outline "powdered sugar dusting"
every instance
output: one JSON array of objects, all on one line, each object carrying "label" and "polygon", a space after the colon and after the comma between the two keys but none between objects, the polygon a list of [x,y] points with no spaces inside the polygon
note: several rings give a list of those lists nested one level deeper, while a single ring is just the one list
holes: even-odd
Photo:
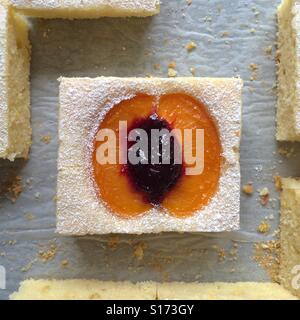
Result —
[{"label": "powdered sugar dusting", "polygon": [[0,106],[0,157],[6,156],[6,152],[8,147],[8,106],[7,99],[6,72],[7,64],[6,66],[7,48],[7,22],[8,14],[6,5],[0,2],[0,89],[1,93]]},{"label": "powdered sugar dusting", "polygon": [[[58,166],[59,171],[58,180],[58,216],[57,229],[59,233],[80,235],[89,234],[124,233],[153,233],[165,231],[194,232],[215,232],[236,230],[239,226],[240,171],[238,150],[240,142],[241,120],[241,98],[242,80],[236,79],[179,78],[175,79],[102,78],[93,79],[87,78],[62,78],[60,88],[60,113],[59,132],[60,142]],[[203,102],[207,107],[209,112],[215,119],[219,129],[222,144],[224,161],[219,189],[217,193],[208,206],[191,217],[183,219],[176,218],[157,208],[152,209],[149,213],[135,219],[125,219],[112,214],[98,196],[90,172],[90,159],[92,142],[101,120],[106,113],[115,105],[138,94],[146,94],[158,97],[170,93],[186,93]]]},{"label": "powdered sugar dusting", "polygon": [[[81,16],[84,11],[90,11],[91,17],[112,16],[150,16],[159,12],[159,0],[10,0],[11,4],[17,9],[24,10],[33,13],[35,9],[38,15],[43,12],[42,16],[46,16],[48,11],[49,16],[54,17],[56,11],[58,13],[66,9],[66,16],[70,15],[71,10],[76,10]],[[89,17],[87,13],[85,17]]]}]

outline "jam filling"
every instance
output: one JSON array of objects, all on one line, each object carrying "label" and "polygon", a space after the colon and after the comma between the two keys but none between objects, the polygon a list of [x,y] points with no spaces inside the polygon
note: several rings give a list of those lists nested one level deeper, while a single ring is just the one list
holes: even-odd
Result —
[{"label": "jam filling", "polygon": [[[182,153],[180,145],[175,136],[169,135],[173,129],[170,124],[165,120],[159,117],[156,113],[152,113],[149,117],[145,118],[136,119],[128,132],[136,130],[137,134],[142,129],[147,135],[147,143],[144,150],[141,148],[133,148],[135,142],[128,141],[128,157],[132,152],[142,159],[144,159],[133,165],[129,160],[124,171],[127,175],[131,183],[137,191],[142,193],[144,200],[154,205],[159,205],[163,200],[167,194],[176,184],[178,180],[182,175],[185,167],[175,159],[181,158],[178,153]],[[160,132],[158,141],[151,137],[154,129],[156,133]],[[140,136],[136,141],[140,141]]]}]

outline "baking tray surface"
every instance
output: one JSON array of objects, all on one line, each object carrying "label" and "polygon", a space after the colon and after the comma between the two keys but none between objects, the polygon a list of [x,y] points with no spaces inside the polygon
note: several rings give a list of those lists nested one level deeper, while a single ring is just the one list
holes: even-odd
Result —
[{"label": "baking tray surface", "polygon": [[[7,277],[7,290],[0,290],[0,299],[5,299],[18,288],[19,282],[27,278],[92,278],[104,280],[165,281],[270,281],[270,274],[255,261],[255,243],[264,243],[276,238],[279,219],[279,203],[273,180],[273,175],[300,176],[299,158],[300,150],[297,145],[278,145],[275,140],[276,72],[275,68],[276,10],[279,0],[228,1],[224,0],[193,0],[191,6],[184,0],[162,1],[161,15],[150,18],[82,20],[46,20],[32,19],[30,36],[32,45],[31,81],[33,144],[29,161],[0,162],[0,183],[2,195],[0,201],[0,265],[5,266]],[[255,191],[253,196],[241,195],[241,230],[237,232],[216,234],[162,234],[156,235],[106,236],[75,238],[58,236],[55,232],[57,153],[58,78],[62,76],[71,77],[117,76],[121,77],[140,76],[166,77],[168,73],[168,63],[176,61],[177,76],[191,76],[194,67],[196,76],[207,77],[226,77],[239,76],[244,80],[243,101],[243,131],[241,151],[242,184],[252,181]],[[6,186],[17,177],[22,177],[22,192],[14,204],[6,195]],[[260,204],[257,190],[268,187],[271,199],[266,207]],[[264,235],[256,231],[264,219],[270,226],[270,231]],[[191,40],[197,44],[196,50],[188,52],[185,47]]]}]

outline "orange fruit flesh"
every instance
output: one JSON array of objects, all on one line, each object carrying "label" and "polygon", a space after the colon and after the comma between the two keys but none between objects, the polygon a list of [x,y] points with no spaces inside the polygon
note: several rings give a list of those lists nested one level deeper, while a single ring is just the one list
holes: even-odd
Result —
[{"label": "orange fruit flesh", "polygon": [[[143,196],[135,191],[126,175],[122,173],[122,166],[117,160],[117,164],[111,164],[99,165],[96,158],[96,149],[100,146],[101,142],[96,142],[93,157],[93,163],[95,180],[99,188],[100,196],[103,200],[111,209],[115,213],[123,217],[133,217],[150,210],[153,206],[150,204],[145,202]],[[118,138],[119,128],[119,120],[127,121],[129,126],[135,119],[142,117],[147,117],[151,112],[154,101],[154,97],[144,96],[139,96],[129,100],[123,101],[119,104],[113,107],[108,113],[101,124],[99,129],[111,129],[116,132]],[[117,139],[117,159],[119,159],[118,155],[118,151],[120,147],[119,143],[119,139]]]},{"label": "orange fruit flesh", "polygon": [[[207,111],[205,105],[186,95],[180,94],[172,94],[161,97],[157,113],[167,121],[172,124],[174,128],[182,130],[187,129],[204,129],[204,169],[201,175],[185,175],[179,180],[177,184],[169,193],[162,203],[162,206],[166,208],[170,213],[178,217],[184,217],[189,216],[207,205],[218,189],[221,165],[221,146],[218,131],[214,121]],[[193,138],[193,155],[195,155],[196,142]],[[186,167],[193,167],[193,165],[186,165]]]},{"label": "orange fruit flesh", "polygon": [[[182,94],[169,94],[161,97],[157,107],[156,113],[162,118],[172,125],[173,128],[181,130],[188,129],[204,129],[204,169],[201,174],[193,176],[184,175],[178,180],[176,185],[170,190],[160,205],[165,208],[173,215],[177,217],[187,217],[192,215],[197,211],[207,205],[216,192],[218,187],[220,175],[221,161],[221,146],[218,131],[213,120],[207,111],[205,106],[188,95]],[[153,207],[150,203],[146,202],[143,194],[136,191],[127,176],[122,172],[123,164],[107,164],[101,165],[97,162],[96,155],[97,148],[103,143],[95,140],[93,158],[94,178],[99,190],[99,196],[110,208],[116,214],[125,218],[135,217],[148,211]],[[155,98],[144,95],[140,95],[132,99],[124,101],[115,106],[109,111],[100,125],[99,129],[112,129],[118,136],[119,128],[119,121],[127,121],[129,128],[136,119],[149,117],[153,111],[153,107],[155,104]],[[117,137],[116,145],[117,161],[120,144]],[[194,156],[196,144],[195,140],[192,146]],[[194,167],[190,165],[186,165],[187,168]]]}]

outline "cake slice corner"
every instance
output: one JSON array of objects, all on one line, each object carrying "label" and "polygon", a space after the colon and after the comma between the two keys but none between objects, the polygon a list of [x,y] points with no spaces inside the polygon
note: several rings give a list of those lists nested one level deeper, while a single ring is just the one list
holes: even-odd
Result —
[{"label": "cake slice corner", "polygon": [[28,38],[28,25],[26,19],[16,13],[7,5],[6,1],[0,2],[0,40],[1,44],[0,49],[0,88],[1,92],[0,103],[0,158],[8,159],[12,161],[17,158],[27,158],[31,144],[30,107],[29,76],[30,68],[30,44]]}]

